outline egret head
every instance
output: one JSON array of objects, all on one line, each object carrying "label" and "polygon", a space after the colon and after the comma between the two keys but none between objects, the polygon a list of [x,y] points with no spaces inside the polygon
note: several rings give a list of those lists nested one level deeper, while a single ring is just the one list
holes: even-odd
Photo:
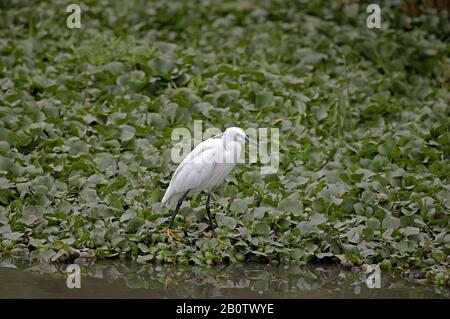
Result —
[{"label": "egret head", "polygon": [[235,141],[240,143],[246,141],[248,142],[259,146],[257,142],[247,136],[244,131],[240,128],[236,127],[231,127],[226,129],[226,130],[223,134],[223,138],[227,141]]}]

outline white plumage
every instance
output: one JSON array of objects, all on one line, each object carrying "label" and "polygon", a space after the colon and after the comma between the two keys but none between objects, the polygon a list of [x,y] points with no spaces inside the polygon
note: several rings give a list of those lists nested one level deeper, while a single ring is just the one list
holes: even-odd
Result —
[{"label": "white plumage", "polygon": [[241,143],[245,141],[256,143],[247,137],[242,129],[234,127],[227,129],[224,133],[209,139],[201,143],[191,151],[185,159],[180,164],[174,174],[162,200],[162,206],[177,204],[169,226],[170,230],[174,218],[184,197],[188,194],[204,191],[208,193],[206,207],[210,220],[212,231],[214,232],[210,215],[209,204],[210,194],[214,188],[223,182],[227,175],[232,171],[240,157],[241,151]]},{"label": "white plumage", "polygon": [[[177,202],[183,195],[186,191],[190,190],[190,193],[198,192],[204,190],[210,192],[216,186],[223,182],[226,176],[231,172],[236,163],[221,163],[217,160],[223,151],[224,138],[211,138],[199,144],[180,164],[174,173],[168,188],[162,200],[164,206]],[[229,142],[226,151],[229,158],[239,157],[241,149],[240,143],[235,142]]]}]

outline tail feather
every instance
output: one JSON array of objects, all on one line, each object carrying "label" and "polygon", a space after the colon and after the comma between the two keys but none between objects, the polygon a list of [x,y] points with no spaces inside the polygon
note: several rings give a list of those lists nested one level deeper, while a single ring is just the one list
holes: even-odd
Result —
[{"label": "tail feather", "polygon": [[161,202],[161,206],[164,207],[168,206],[170,202],[170,200],[172,196],[171,187],[169,186],[165,193]]},{"label": "tail feather", "polygon": [[171,187],[169,187],[166,192],[162,200],[161,201],[161,207],[165,207],[173,205],[176,203],[183,197],[184,193],[176,192],[171,189]]}]

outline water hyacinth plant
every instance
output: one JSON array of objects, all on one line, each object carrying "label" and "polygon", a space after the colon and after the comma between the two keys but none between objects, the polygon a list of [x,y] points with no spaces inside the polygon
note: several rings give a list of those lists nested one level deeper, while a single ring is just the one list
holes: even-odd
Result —
[{"label": "water hyacinth plant", "polygon": [[[432,9],[410,16],[399,4],[383,5],[381,30],[366,27],[366,4],[322,1],[160,1],[87,1],[81,5],[81,29],[66,28],[66,1],[42,1],[32,4],[18,0],[0,2],[0,254],[36,258],[48,262],[71,262],[78,258],[91,259],[120,258],[145,263],[216,264],[257,261],[264,262],[302,264],[324,261],[349,267],[373,264],[444,285],[448,284],[450,256],[450,190],[449,26],[448,11]],[[160,203],[176,165],[170,159],[173,128],[192,127],[194,120],[202,120],[206,128],[249,127],[279,128],[280,166],[276,174],[260,174],[258,165],[242,165],[219,187],[211,209],[222,241],[204,236],[209,227],[203,197],[194,197],[182,206],[174,225],[187,231],[179,233],[180,240],[170,240],[161,231],[169,222],[170,214],[160,209]]]}]

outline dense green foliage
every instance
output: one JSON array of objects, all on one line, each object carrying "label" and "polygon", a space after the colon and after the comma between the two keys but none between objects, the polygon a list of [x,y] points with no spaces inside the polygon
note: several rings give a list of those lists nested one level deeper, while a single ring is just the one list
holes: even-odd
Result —
[{"label": "dense green foliage", "polygon": [[[410,17],[396,7],[382,7],[382,29],[367,29],[365,5],[326,1],[260,1],[256,2],[174,1],[85,1],[82,7],[82,29],[67,29],[66,1],[37,2],[7,0],[0,3],[0,249],[5,255],[42,257],[45,261],[65,261],[83,252],[96,257],[131,257],[141,263],[157,261],[200,264],[252,260],[301,263],[318,260],[349,264],[380,263],[384,267],[441,283],[448,281],[450,243],[449,220],[450,202],[449,39],[450,29],[447,11]],[[261,176],[258,165],[241,165],[217,192],[213,207],[222,243],[209,237],[203,197],[193,198],[182,210],[175,224],[188,230],[180,241],[169,241],[160,230],[168,223],[168,213],[161,211],[159,202],[176,166],[170,161],[171,133],[174,127],[191,127],[195,119],[203,119],[205,127],[276,127],[280,129],[280,172]]]}]

